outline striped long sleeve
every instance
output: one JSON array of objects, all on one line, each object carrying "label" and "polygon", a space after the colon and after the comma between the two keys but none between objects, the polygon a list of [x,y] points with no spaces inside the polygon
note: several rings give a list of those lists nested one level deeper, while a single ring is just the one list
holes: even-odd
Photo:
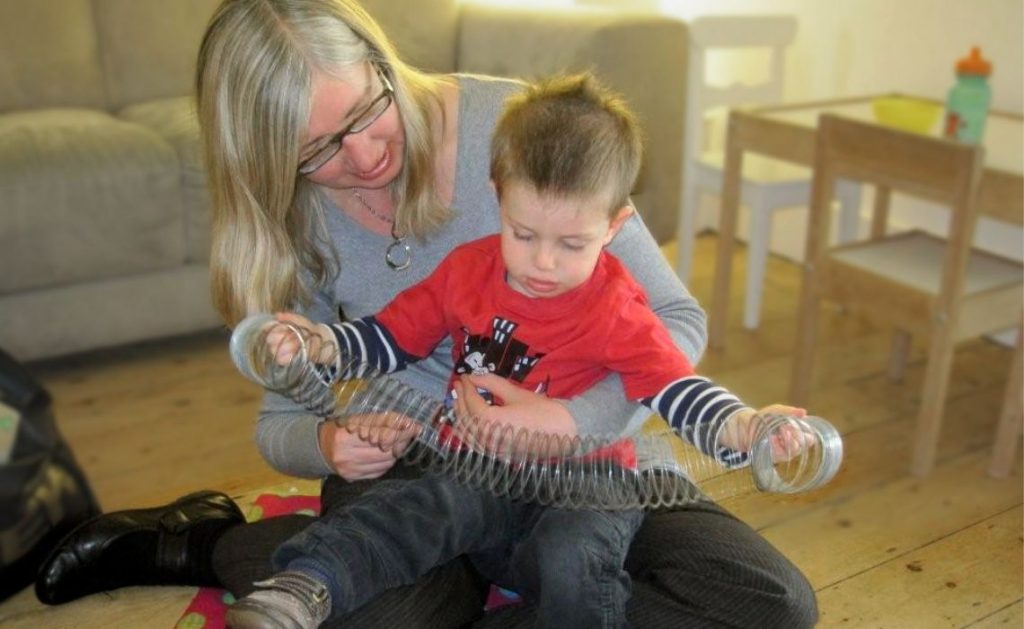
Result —
[{"label": "striped long sleeve", "polygon": [[728,467],[738,467],[747,463],[748,457],[747,453],[719,446],[717,442],[718,434],[726,420],[738,411],[747,408],[735,395],[704,377],[698,376],[688,376],[672,382],[655,395],[641,400],[643,404],[659,414],[674,428],[704,454],[712,456]]},{"label": "striped long sleeve", "polygon": [[380,373],[390,373],[404,369],[419,358],[408,354],[399,347],[393,336],[386,328],[379,324],[373,315],[353,321],[347,321],[329,326],[334,335],[340,350],[334,376],[347,379],[360,376],[371,370]]}]

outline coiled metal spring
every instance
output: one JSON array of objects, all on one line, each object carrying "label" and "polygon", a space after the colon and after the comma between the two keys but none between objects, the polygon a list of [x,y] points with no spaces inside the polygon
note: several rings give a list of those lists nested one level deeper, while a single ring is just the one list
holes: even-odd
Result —
[{"label": "coiled metal spring", "polygon": [[[714,435],[668,428],[626,437],[566,436],[541,433],[473,418],[454,418],[441,402],[365,365],[339,359],[336,344],[322,341],[319,336],[264,314],[251,316],[239,324],[230,340],[233,362],[246,377],[289,398],[319,416],[335,422],[364,439],[424,469],[503,496],[562,508],[647,509],[684,504],[707,497],[719,500],[754,491],[795,494],[822,486],[834,476],[842,460],[842,440],[833,425],[818,417],[762,416],[752,441],[748,467],[731,469],[694,448],[691,443],[716,443]],[[292,335],[301,350],[286,360],[266,339],[273,329]]]}]

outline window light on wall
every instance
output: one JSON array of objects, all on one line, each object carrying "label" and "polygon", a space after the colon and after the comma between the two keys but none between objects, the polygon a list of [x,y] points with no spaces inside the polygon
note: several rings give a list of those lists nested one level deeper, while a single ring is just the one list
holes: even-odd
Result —
[{"label": "window light on wall", "polygon": [[573,0],[459,0],[460,3],[469,4],[481,4],[501,6],[506,6],[518,8],[566,8],[571,7],[578,3]]}]

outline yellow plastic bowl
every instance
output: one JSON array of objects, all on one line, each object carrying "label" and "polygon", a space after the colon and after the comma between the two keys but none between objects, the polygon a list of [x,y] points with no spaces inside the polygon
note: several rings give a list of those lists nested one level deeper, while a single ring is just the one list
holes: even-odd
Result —
[{"label": "yellow plastic bowl", "polygon": [[881,97],[873,100],[872,104],[875,120],[881,124],[903,130],[923,134],[929,133],[934,127],[943,109],[941,105],[927,101],[904,97]]}]

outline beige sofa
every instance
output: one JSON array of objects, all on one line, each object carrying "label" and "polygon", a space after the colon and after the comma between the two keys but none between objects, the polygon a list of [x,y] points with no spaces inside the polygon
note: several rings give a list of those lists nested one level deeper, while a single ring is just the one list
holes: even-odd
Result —
[{"label": "beige sofa", "polygon": [[[208,293],[208,205],[197,150],[197,132],[190,97],[195,54],[203,28],[218,0],[0,0],[0,346],[20,359],[29,360],[217,327],[221,323],[211,308]],[[683,23],[653,16],[567,11],[555,13],[490,8],[443,0],[366,0],[365,4],[412,63],[429,70],[474,72],[529,77],[560,70],[591,68],[631,99],[649,134],[648,157],[635,201],[660,241],[673,235],[680,188],[686,34]]]}]

